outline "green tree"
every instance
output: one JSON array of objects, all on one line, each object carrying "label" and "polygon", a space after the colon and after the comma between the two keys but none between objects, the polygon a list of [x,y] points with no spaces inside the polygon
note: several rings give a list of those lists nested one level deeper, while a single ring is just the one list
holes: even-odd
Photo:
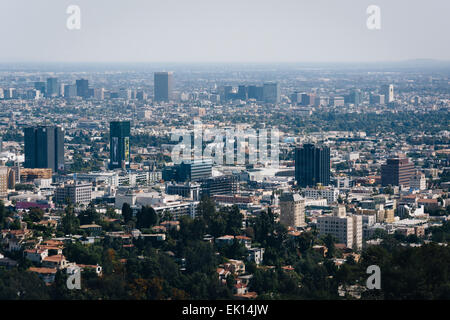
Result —
[{"label": "green tree", "polygon": [[68,205],[70,206],[67,206],[61,222],[62,226],[62,231],[66,234],[75,234],[79,228],[80,222],[79,220],[74,213],[72,205]]},{"label": "green tree", "polygon": [[149,228],[152,226],[156,225],[158,222],[158,217],[155,211],[152,207],[148,206],[143,206],[139,211],[137,215],[137,227],[140,228]]},{"label": "green tree", "polygon": [[122,214],[124,221],[125,225],[126,224],[131,220],[133,216],[133,212],[129,204],[128,203],[124,203],[122,206]]}]

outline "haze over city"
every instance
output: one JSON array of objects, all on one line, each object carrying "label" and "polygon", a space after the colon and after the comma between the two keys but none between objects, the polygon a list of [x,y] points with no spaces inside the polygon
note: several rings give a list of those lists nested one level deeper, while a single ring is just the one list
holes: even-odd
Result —
[{"label": "haze over city", "polygon": [[[0,5],[0,34],[4,50],[0,50],[0,62],[216,62],[349,62],[394,61],[417,59],[430,59],[449,60],[450,42],[446,40],[450,26],[450,2],[434,0],[427,1],[413,0],[388,1],[348,0],[339,1],[329,0],[310,1],[288,0],[239,0],[141,1],[137,0],[121,1],[90,0],[64,1],[41,0],[37,1],[13,0],[1,0]],[[77,5],[81,10],[81,30],[68,30],[66,26],[66,9],[71,5]],[[366,27],[367,7],[374,4],[381,8],[381,30],[370,30]]]}]

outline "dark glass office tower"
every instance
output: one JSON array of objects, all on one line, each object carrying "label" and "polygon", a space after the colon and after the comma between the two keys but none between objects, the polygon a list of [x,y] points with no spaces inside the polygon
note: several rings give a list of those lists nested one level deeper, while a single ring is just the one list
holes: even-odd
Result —
[{"label": "dark glass office tower", "polygon": [[39,81],[34,83],[34,87],[35,89],[40,91],[42,95],[43,94],[46,94],[46,83],[42,81]]},{"label": "dark glass office tower", "polygon": [[390,185],[395,186],[401,186],[410,187],[410,181],[415,171],[414,164],[406,158],[393,158],[387,159],[386,164],[381,166],[381,180],[382,186],[386,186]]},{"label": "dark glass office tower", "polygon": [[254,99],[258,101],[262,101],[263,99],[263,88],[262,86],[250,85],[248,88],[248,98],[250,99]]},{"label": "dark glass office tower", "polygon": [[154,75],[154,100],[157,101],[168,101],[172,100],[173,88],[173,73],[171,72],[155,72]]},{"label": "dark glass office tower", "polygon": [[299,187],[314,187],[319,183],[325,186],[330,184],[330,149],[327,147],[317,147],[313,144],[304,144],[303,147],[296,148],[295,153],[295,178]]},{"label": "dark glass office tower", "polygon": [[81,80],[76,80],[77,96],[84,98],[88,98],[89,96],[89,81],[85,79],[79,79]]},{"label": "dark glass office tower", "polygon": [[59,94],[58,82],[57,78],[48,78],[47,81],[46,95],[47,97],[51,97],[58,96]]},{"label": "dark glass office tower", "polygon": [[54,126],[38,126],[32,127],[25,128],[25,168],[51,168],[55,172],[64,170],[64,131],[62,128]]},{"label": "dark glass office tower", "polygon": [[237,92],[238,99],[245,100],[249,99],[248,98],[248,86],[244,85],[239,85],[238,90],[238,94]]},{"label": "dark glass office tower", "polygon": [[128,167],[130,163],[130,121],[114,121],[110,123],[110,169],[123,168]]}]

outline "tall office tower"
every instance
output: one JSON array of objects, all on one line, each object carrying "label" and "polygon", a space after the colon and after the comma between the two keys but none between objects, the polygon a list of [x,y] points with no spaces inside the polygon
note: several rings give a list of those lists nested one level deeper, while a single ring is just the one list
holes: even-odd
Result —
[{"label": "tall office tower", "polygon": [[4,92],[3,88],[0,88],[0,99],[4,99]]},{"label": "tall office tower", "polygon": [[315,100],[315,96],[314,94],[302,93],[300,97],[300,101],[301,105],[306,106],[314,105]]},{"label": "tall office tower", "polygon": [[10,88],[5,90],[4,91],[4,99],[16,99],[18,96],[17,90],[14,88]]},{"label": "tall office tower", "polygon": [[261,86],[251,85],[249,86],[248,87],[248,99],[254,99],[258,101],[262,101],[263,99],[263,87]]},{"label": "tall office tower", "polygon": [[381,94],[383,94],[385,98],[385,102],[386,104],[394,101],[394,86],[391,84],[387,85],[383,85],[381,89]]},{"label": "tall office tower", "polygon": [[35,82],[34,85],[34,89],[39,90],[41,93],[42,94],[46,95],[46,83],[42,81],[38,81],[40,82]]},{"label": "tall office tower", "polygon": [[305,199],[298,194],[290,193],[283,193],[280,197],[279,201],[280,207],[280,223],[284,224],[285,226],[297,228],[306,226],[305,217]]},{"label": "tall office tower", "polygon": [[76,80],[77,96],[79,96],[83,98],[88,98],[89,96],[89,81],[85,79],[79,79],[81,80]]},{"label": "tall office tower", "polygon": [[64,170],[64,131],[61,127],[53,126],[37,126],[25,128],[25,168],[50,168],[54,172]]},{"label": "tall office tower", "polygon": [[110,169],[122,168],[129,167],[130,161],[130,121],[114,121],[110,123]]},{"label": "tall office tower", "polygon": [[34,89],[30,89],[26,91],[26,98],[29,99],[35,99],[35,100],[40,98],[41,94],[39,90]]},{"label": "tall office tower", "polygon": [[377,105],[385,104],[385,96],[381,94],[371,94],[370,97],[370,104]]},{"label": "tall office tower", "polygon": [[154,75],[154,100],[157,101],[168,101],[172,100],[173,96],[173,72],[155,72]]},{"label": "tall office tower", "polygon": [[51,78],[47,78],[47,84],[46,93],[46,97],[54,97],[59,95],[58,79],[53,77]]},{"label": "tall office tower", "polygon": [[64,97],[67,98],[73,98],[77,96],[77,89],[76,85],[72,84],[70,85],[64,85]]},{"label": "tall office tower", "polygon": [[231,100],[235,98],[235,95],[233,91],[233,87],[229,85],[227,85],[221,88],[222,92],[221,91],[221,96],[223,100],[224,101]]},{"label": "tall office tower", "polygon": [[94,89],[93,90],[93,95],[94,99],[99,100],[104,100],[104,95],[105,89],[103,88],[96,88]]},{"label": "tall office tower", "polygon": [[137,91],[136,95],[136,99],[139,101],[142,101],[147,100],[147,93],[146,93],[143,91]]},{"label": "tall office tower", "polygon": [[360,89],[353,89],[347,97],[347,101],[344,102],[348,103],[353,104],[356,106],[360,105],[362,101],[362,94]]},{"label": "tall office tower", "polygon": [[336,238],[338,243],[343,243],[349,248],[358,250],[362,248],[362,215],[347,215],[346,212],[345,207],[341,206],[333,209],[333,216],[321,216],[317,218],[317,228],[321,236],[329,234]]},{"label": "tall office tower", "polygon": [[237,98],[243,100],[247,100],[248,98],[248,87],[245,85],[239,85],[238,88]]},{"label": "tall office tower", "polygon": [[295,153],[295,178],[298,185],[302,187],[315,186],[319,183],[325,186],[330,185],[330,149],[327,147],[315,147],[314,144],[304,144],[303,147],[296,148]]},{"label": "tall office tower", "polygon": [[280,88],[278,83],[264,83],[263,86],[263,98],[264,102],[269,103],[273,103],[275,104],[280,102]]},{"label": "tall office tower", "polygon": [[414,164],[410,162],[408,158],[393,158],[387,159],[386,164],[381,166],[381,180],[382,186],[389,186],[387,185],[396,186],[402,186],[409,187],[411,179],[415,173]]},{"label": "tall office tower", "polygon": [[297,92],[293,92],[295,93],[292,93],[290,97],[291,101],[293,104],[297,104],[301,103],[301,99],[302,99],[301,97],[302,93]]}]

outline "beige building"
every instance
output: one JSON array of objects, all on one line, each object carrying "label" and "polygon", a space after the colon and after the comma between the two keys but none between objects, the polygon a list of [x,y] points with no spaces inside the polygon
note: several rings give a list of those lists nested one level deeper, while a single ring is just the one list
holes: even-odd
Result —
[{"label": "beige building", "polygon": [[33,182],[35,178],[36,179],[51,179],[52,177],[52,169],[48,168],[20,168],[20,172],[19,175],[20,177],[20,181],[25,182]]},{"label": "beige building", "polygon": [[362,249],[362,215],[347,215],[346,212],[345,206],[339,206],[333,209],[333,215],[322,216],[317,218],[317,227],[320,235],[324,235],[331,234],[336,239],[337,243],[343,243],[349,248],[356,250]]},{"label": "beige building", "polygon": [[285,226],[297,228],[306,226],[305,217],[305,199],[298,194],[290,193],[283,193],[280,197],[280,223],[284,224]]},{"label": "beige building", "polygon": [[0,167],[0,197],[6,197],[8,192],[8,167],[4,166],[2,167]]}]

